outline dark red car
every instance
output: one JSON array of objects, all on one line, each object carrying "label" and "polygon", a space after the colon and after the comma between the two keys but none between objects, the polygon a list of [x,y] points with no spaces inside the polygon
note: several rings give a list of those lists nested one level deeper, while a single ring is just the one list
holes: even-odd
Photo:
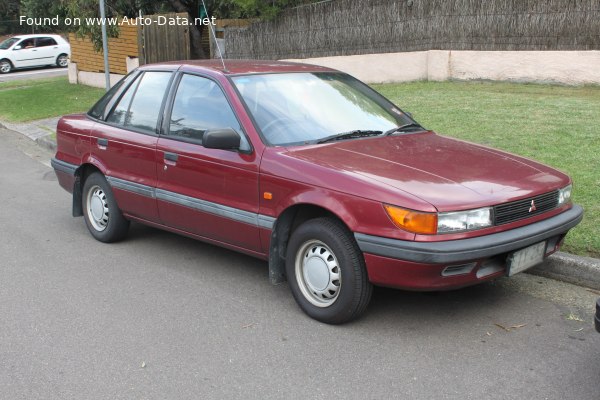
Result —
[{"label": "dark red car", "polygon": [[581,222],[582,208],[571,203],[571,181],[567,175],[536,162],[489,148],[437,135],[418,124],[406,113],[361,82],[341,72],[316,66],[277,62],[227,61],[225,70],[219,61],[166,63],[141,67],[114,86],[87,114],[63,116],[58,125],[56,158],[51,161],[62,187],[73,194],[73,216],[83,216],[92,236],[107,243],[124,238],[131,220],[193,237],[267,260],[272,283],[287,279],[297,303],[309,316],[328,323],[341,323],[357,317],[367,308],[373,284],[413,290],[437,290],[457,288],[516,273],[533,266],[558,249],[569,229]]}]

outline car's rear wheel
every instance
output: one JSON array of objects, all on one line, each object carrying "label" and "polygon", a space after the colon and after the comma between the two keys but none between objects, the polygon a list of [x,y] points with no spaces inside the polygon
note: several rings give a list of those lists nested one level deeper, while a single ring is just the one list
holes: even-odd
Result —
[{"label": "car's rear wheel", "polygon": [[58,56],[56,62],[57,66],[64,68],[67,67],[68,63],[68,57],[66,54],[62,54]]},{"label": "car's rear wheel", "polygon": [[129,226],[129,221],[125,219],[117,205],[112,190],[110,186],[102,174],[95,172],[90,175],[85,181],[83,189],[82,203],[86,225],[91,234],[98,240],[104,242],[112,242],[120,240],[126,236]]},{"label": "car's rear wheel", "polygon": [[7,59],[3,59],[1,60],[0,61],[0,73],[4,74],[9,73],[12,69],[13,68],[11,62]]},{"label": "car's rear wheel", "polygon": [[349,230],[340,222],[332,218],[318,218],[303,223],[293,232],[288,245],[286,260],[286,274],[294,298],[304,312],[314,319],[331,324],[338,324],[350,321],[360,316],[366,309],[372,293],[372,285],[369,283],[363,256]]}]

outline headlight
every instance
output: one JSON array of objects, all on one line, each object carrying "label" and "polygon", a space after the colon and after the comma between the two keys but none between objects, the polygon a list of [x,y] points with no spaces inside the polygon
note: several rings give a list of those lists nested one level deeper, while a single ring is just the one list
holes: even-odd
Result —
[{"label": "headlight", "polygon": [[492,226],[492,209],[488,207],[489,208],[483,208],[459,212],[446,212],[438,214],[437,233],[450,233],[474,230]]},{"label": "headlight", "polygon": [[572,189],[572,185],[571,184],[559,190],[558,197],[558,205],[566,204],[566,203],[570,202]]}]

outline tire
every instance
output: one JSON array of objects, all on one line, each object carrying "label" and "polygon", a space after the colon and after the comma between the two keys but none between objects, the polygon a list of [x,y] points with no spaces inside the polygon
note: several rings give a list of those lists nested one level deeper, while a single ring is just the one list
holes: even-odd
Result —
[{"label": "tire", "polygon": [[101,173],[95,172],[90,175],[85,181],[82,194],[82,205],[85,222],[88,229],[94,238],[102,242],[108,243],[118,241],[124,238],[127,234],[129,226],[129,221],[125,219],[117,205],[111,187]]},{"label": "tire", "polygon": [[56,65],[62,68],[66,68],[68,65],[68,58],[67,54],[61,54],[57,57],[56,61]]},{"label": "tire", "polygon": [[11,72],[13,68],[12,63],[7,59],[3,59],[1,60],[0,61],[0,72],[1,74],[5,74]]},{"label": "tire", "polygon": [[308,315],[316,320],[330,324],[341,324],[357,318],[365,311],[371,298],[372,286],[368,280],[363,256],[350,231],[338,220],[331,218],[319,218],[304,222],[292,234],[288,245],[286,257],[286,268],[287,278],[293,295],[300,308]]}]

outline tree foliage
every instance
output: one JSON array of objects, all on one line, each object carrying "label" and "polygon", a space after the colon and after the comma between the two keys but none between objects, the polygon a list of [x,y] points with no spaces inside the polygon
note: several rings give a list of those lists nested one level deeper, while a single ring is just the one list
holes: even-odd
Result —
[{"label": "tree foliage", "polygon": [[[272,19],[283,9],[314,1],[316,0],[205,0],[207,15],[219,18],[257,18]],[[203,8],[203,0],[105,0],[106,17],[137,17],[140,12],[145,15],[168,12],[187,12],[192,18],[201,16]],[[30,17],[39,18],[59,16],[59,21],[64,21],[65,18],[99,18],[99,0],[21,0],[21,13]],[[81,24],[80,26],[60,26],[59,29],[65,31],[72,31],[81,36],[89,36],[94,44],[97,51],[102,48],[101,27],[98,23],[94,25]],[[200,45],[201,39],[201,31],[199,26],[192,25],[190,30],[193,58],[205,58]],[[118,37],[118,27],[108,25],[107,32],[110,37]]]}]

